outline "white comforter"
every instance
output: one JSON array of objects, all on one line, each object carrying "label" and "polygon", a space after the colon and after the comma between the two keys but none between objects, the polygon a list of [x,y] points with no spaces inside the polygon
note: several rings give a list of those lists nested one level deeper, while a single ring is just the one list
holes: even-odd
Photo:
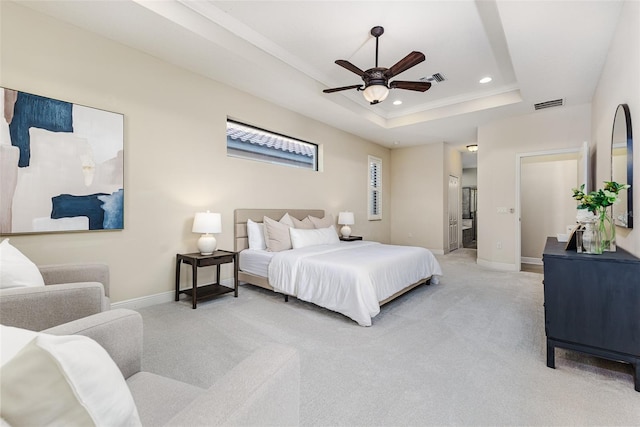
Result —
[{"label": "white comforter", "polygon": [[370,326],[372,317],[376,316],[380,310],[379,302],[410,285],[428,277],[432,277],[432,283],[436,284],[442,273],[439,263],[428,249],[417,247],[389,245],[365,241],[350,242],[325,245],[319,245],[279,252],[274,255],[269,265],[269,281],[276,291],[295,296],[299,299],[313,303],[348,316],[362,326]]}]

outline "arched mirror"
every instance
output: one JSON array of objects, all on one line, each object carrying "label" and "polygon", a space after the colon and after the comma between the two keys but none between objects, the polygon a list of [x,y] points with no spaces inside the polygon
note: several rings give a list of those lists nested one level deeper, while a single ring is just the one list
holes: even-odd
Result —
[{"label": "arched mirror", "polygon": [[[622,184],[624,183],[632,185],[633,177],[633,147],[631,117],[628,104],[620,104],[617,108],[614,119],[612,134],[612,142],[611,146],[612,158],[612,181]],[[619,202],[613,205],[613,217],[617,226],[628,228],[633,228],[633,215],[632,211],[633,201],[633,188],[619,192]]]}]

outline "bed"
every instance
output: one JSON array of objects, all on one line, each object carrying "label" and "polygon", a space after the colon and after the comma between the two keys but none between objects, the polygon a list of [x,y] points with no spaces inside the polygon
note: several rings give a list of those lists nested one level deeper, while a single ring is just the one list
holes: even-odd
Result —
[{"label": "bed", "polygon": [[277,252],[249,249],[247,222],[262,223],[265,216],[278,222],[285,214],[302,221],[306,217],[325,218],[325,210],[283,209],[236,209],[234,215],[235,250],[240,253],[238,280],[283,294],[286,298],[292,296],[342,314],[352,319],[362,326],[371,326],[373,317],[379,313],[381,306],[422,284],[436,283],[442,272],[439,264],[431,252],[424,248],[407,246],[384,245],[376,242],[362,241],[345,242],[337,241],[329,244],[313,245]]}]

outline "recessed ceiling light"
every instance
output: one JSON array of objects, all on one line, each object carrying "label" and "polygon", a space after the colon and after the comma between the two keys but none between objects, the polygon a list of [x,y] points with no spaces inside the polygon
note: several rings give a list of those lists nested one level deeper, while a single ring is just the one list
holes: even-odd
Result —
[{"label": "recessed ceiling light", "polygon": [[401,105],[402,103],[402,101],[400,100],[395,100],[393,103],[393,105]]},{"label": "recessed ceiling light", "polygon": [[490,77],[485,77],[481,79],[480,78],[479,83],[484,84],[488,83],[492,81],[492,78]]},{"label": "recessed ceiling light", "polygon": [[394,140],[393,145],[399,145],[399,141],[395,141]]}]

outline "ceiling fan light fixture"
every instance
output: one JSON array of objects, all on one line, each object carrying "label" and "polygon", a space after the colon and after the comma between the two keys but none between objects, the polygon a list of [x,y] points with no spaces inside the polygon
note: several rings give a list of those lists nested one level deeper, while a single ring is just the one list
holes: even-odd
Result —
[{"label": "ceiling fan light fixture", "polygon": [[476,144],[469,144],[471,145],[467,145],[466,147],[469,152],[477,152],[478,150],[478,145]]},{"label": "ceiling fan light fixture", "polygon": [[375,67],[365,70],[363,70],[346,60],[339,59],[335,61],[336,64],[361,77],[364,82],[364,88],[360,85],[353,85],[334,88],[324,89],[323,93],[331,93],[346,90],[355,89],[359,91],[363,91],[364,98],[372,105],[377,104],[385,100],[388,96],[390,89],[401,89],[422,92],[428,90],[431,86],[431,82],[407,81],[396,80],[389,82],[390,79],[411,68],[422,62],[426,59],[424,54],[418,51],[413,51],[397,62],[389,68],[378,66],[378,46],[379,38],[384,32],[384,28],[380,26],[376,26],[371,29],[371,35],[375,37],[376,41],[375,60]]},{"label": "ceiling fan light fixture", "polygon": [[387,98],[389,93],[389,89],[385,85],[381,84],[372,84],[367,87],[363,90],[363,95],[366,100],[372,104],[376,104],[383,101]]}]

